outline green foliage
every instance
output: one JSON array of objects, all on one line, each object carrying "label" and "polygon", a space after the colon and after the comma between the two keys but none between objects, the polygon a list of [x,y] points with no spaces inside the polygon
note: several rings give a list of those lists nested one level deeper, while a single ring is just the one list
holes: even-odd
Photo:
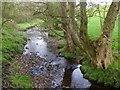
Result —
[{"label": "green foliage", "polygon": [[80,48],[79,47],[75,47],[74,55],[75,53],[75,55],[79,55],[80,53]]},{"label": "green foliage", "polygon": [[15,66],[14,64],[13,69],[18,71],[19,69],[20,71],[20,66]]},{"label": "green foliage", "polygon": [[[54,30],[54,32],[53,31],[50,31],[48,32],[49,35],[54,36],[56,37],[57,40],[59,40],[63,38],[61,36],[64,36],[64,32],[63,31],[59,31],[59,30]],[[56,34],[57,32],[59,35]],[[53,33],[56,32],[56,33]],[[61,35],[61,36],[60,35]]]},{"label": "green foliage", "polygon": [[117,41],[115,42],[116,41],[112,42],[112,50],[116,50],[118,47],[118,42]]},{"label": "green foliage", "polygon": [[32,20],[28,22],[17,24],[21,27],[18,28],[21,30],[25,30],[29,27],[34,26],[38,24],[43,22],[43,20],[39,19],[34,19],[36,20]]},{"label": "green foliage", "polygon": [[60,48],[62,48],[67,44],[63,43],[59,43],[57,47]]},{"label": "green foliage", "polygon": [[[15,54],[19,54],[22,53],[24,45],[26,42],[26,36],[25,36],[21,33],[15,30],[17,29],[14,27],[9,26],[11,25],[5,24],[2,29],[3,29],[2,32],[2,49],[1,47],[2,53],[2,63],[3,67],[2,69],[2,73],[4,73],[4,74],[8,72],[8,68],[11,67],[15,70],[19,70],[20,68],[20,67],[15,65],[15,61],[14,60]],[[19,88],[20,86],[24,88],[24,87],[29,88],[27,87],[31,87],[30,81],[29,77],[17,75],[12,75],[8,77],[11,79],[12,79],[12,83],[18,86]],[[6,81],[5,81],[3,82],[8,82]]]},{"label": "green foliage", "polygon": [[29,21],[38,17],[33,16],[35,6],[36,7],[35,3],[28,3],[22,2],[22,3],[8,2],[2,2],[2,18],[4,22],[5,20],[6,18],[6,20],[11,19],[18,23],[21,23]]},{"label": "green foliage", "polygon": [[67,58],[73,58],[74,56],[74,54],[69,52],[63,52],[59,55],[62,56],[63,56]]},{"label": "green foliage", "polygon": [[10,25],[5,25],[4,28],[2,35],[2,47],[3,45],[2,50],[3,58],[6,58],[8,61],[12,55],[13,57],[13,53],[16,54],[14,53],[18,53],[22,52],[23,47],[23,43],[25,43],[26,37],[24,36],[20,33],[14,30],[14,28],[9,26]]},{"label": "green foliage", "polygon": [[78,55],[80,54],[80,48],[79,47],[75,47],[75,51],[72,53],[71,53],[67,51],[65,51],[66,47],[66,44],[64,43],[59,43],[58,46],[60,49],[60,53],[61,51],[60,55],[65,57],[68,58],[73,58]]},{"label": "green foliage", "polygon": [[[118,65],[119,64],[115,63],[107,68],[107,69],[98,68],[95,66],[91,64],[90,60],[87,55],[85,55],[83,61],[82,60],[82,65],[81,70],[85,73],[84,76],[84,77],[90,79],[88,80],[96,81],[98,83],[104,83],[104,85],[109,86],[113,86],[117,88],[119,88],[120,86],[120,72],[118,68],[115,68],[116,64]],[[120,68],[120,63],[118,67]]]},{"label": "green foliage", "polygon": [[67,51],[65,51],[66,47],[66,44],[64,43],[60,43],[59,42],[58,47],[62,48],[60,49],[60,53],[61,51],[60,55],[65,57],[68,58],[73,58],[78,55],[80,54],[80,48],[79,47],[75,47],[75,51],[72,53],[71,53]]},{"label": "green foliage", "polygon": [[8,78],[14,82],[11,83],[17,86],[14,88],[31,88],[32,87],[30,83],[31,81],[30,76],[20,75],[9,75]]}]

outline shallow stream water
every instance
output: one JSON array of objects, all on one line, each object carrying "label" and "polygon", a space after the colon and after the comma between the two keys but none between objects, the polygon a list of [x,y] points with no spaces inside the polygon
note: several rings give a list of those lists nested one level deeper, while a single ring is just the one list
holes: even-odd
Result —
[{"label": "shallow stream water", "polygon": [[[48,33],[43,31],[31,30],[27,30],[27,31],[23,33],[26,34],[28,39],[27,40],[27,44],[25,45],[23,55],[27,55],[28,54],[30,55],[34,53],[35,54],[39,57],[42,58],[46,59],[48,62],[49,63],[55,68],[58,64],[60,68],[57,71],[56,68],[53,69],[55,69],[54,71],[54,75],[51,87],[54,88],[63,86],[63,87],[80,88],[90,88],[91,84],[87,79],[83,78],[83,75],[80,69],[81,64],[71,64],[63,57],[61,57],[56,54],[49,48],[48,47],[49,44],[48,43],[49,40]],[[50,75],[53,73],[48,74]]]}]

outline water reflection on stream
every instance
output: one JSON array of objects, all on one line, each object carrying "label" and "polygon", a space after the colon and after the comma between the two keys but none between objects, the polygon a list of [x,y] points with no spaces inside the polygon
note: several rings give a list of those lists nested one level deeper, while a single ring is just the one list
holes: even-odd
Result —
[{"label": "water reflection on stream", "polygon": [[89,88],[91,85],[91,83],[87,80],[84,78],[83,79],[83,74],[81,73],[80,66],[82,65],[69,64],[69,63],[64,57],[60,57],[52,52],[51,51],[48,47],[47,45],[48,45],[47,41],[49,40],[48,35],[48,33],[39,31],[31,30],[27,30],[29,31],[23,32],[28,36],[28,40],[26,46],[25,44],[23,55],[32,54],[32,53],[36,53],[36,55],[47,60],[51,63],[51,65],[55,66],[58,65],[61,67],[59,70],[55,70],[54,75],[53,81],[52,82],[52,86],[50,87],[54,88],[60,86],[70,87],[77,88]]}]

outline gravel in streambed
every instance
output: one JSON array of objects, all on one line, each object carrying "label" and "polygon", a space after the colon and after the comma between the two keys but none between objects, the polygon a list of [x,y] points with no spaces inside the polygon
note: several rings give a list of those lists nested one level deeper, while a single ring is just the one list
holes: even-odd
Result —
[{"label": "gravel in streambed", "polygon": [[56,66],[54,69],[53,67],[49,65],[46,69],[48,69],[44,72],[46,73],[39,73],[39,75],[34,75],[32,72],[32,70],[38,70],[38,66],[40,66],[40,64],[48,62],[48,63],[51,61],[47,62],[49,61],[42,58],[38,57],[34,54],[30,55],[25,55],[27,56],[22,55],[19,57],[15,58],[15,62],[16,61],[18,66],[20,66],[20,70],[18,71],[11,69],[10,72],[11,70],[11,74],[24,75],[30,76],[32,80],[31,85],[32,83],[32,88],[47,88],[51,87],[53,78],[54,78],[54,72],[56,71],[52,71],[56,69],[56,70],[61,68]]}]

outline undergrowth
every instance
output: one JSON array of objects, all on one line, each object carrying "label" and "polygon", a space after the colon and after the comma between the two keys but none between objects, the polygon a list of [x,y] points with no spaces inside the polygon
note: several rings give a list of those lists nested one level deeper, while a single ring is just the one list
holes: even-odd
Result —
[{"label": "undergrowth", "polygon": [[87,55],[85,55],[82,61],[82,64],[81,69],[84,73],[84,77],[90,80],[90,81],[94,81],[98,83],[104,83],[105,86],[112,86],[116,88],[119,88],[120,86],[120,65],[118,66],[118,64],[116,64],[119,63],[120,64],[120,62],[119,60],[115,61],[116,62],[117,62],[117,63],[113,63],[113,64],[106,69],[98,68],[95,66],[91,64],[91,60],[89,59]]},{"label": "undergrowth", "polygon": [[16,30],[18,28],[13,27],[9,26],[11,25],[5,24],[4,25],[2,28],[2,49],[1,47],[2,55],[2,66],[3,82],[2,80],[3,84],[3,88],[29,88],[31,87],[31,83],[30,76],[18,75],[11,75],[9,69],[9,68],[13,68],[13,70],[19,70],[20,68],[20,67],[16,65],[14,60],[15,56],[15,55],[20,54],[22,54],[23,48],[26,42],[26,36],[25,36],[21,33]]}]

